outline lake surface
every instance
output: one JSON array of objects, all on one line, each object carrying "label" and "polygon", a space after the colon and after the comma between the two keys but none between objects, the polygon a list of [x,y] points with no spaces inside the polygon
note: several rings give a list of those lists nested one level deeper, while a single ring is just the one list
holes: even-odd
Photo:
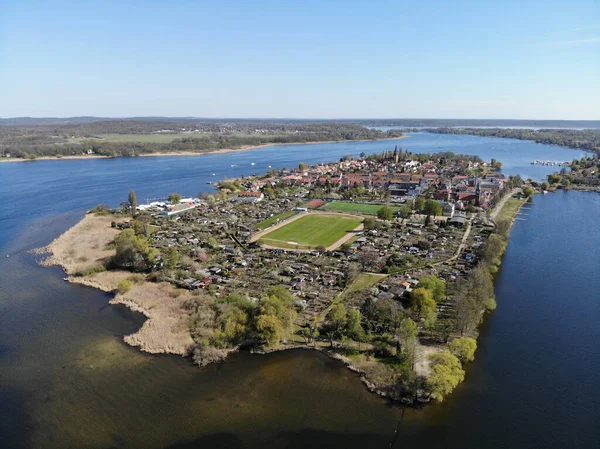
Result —
[{"label": "lake surface", "polygon": [[[61,269],[39,267],[28,250],[48,243],[79,219],[83,211],[101,202],[116,205],[135,187],[140,200],[176,191],[191,195],[208,188],[208,179],[266,171],[268,165],[279,167],[332,160],[351,153],[383,151],[397,142],[358,142],[274,147],[241,153],[187,157],[62,161],[0,164],[0,447],[63,448],[67,447],[204,448],[315,447],[388,448],[403,409],[367,392],[355,374],[320,354],[302,350],[256,357],[247,353],[236,354],[224,364],[199,370],[188,359],[172,356],[150,356],[123,344],[122,336],[139,328],[144,318],[119,306],[108,306],[109,296],[96,290],[63,282]],[[468,367],[466,381],[445,403],[405,412],[395,447],[452,448],[587,448],[597,447],[600,431],[600,248],[600,195],[595,193],[560,192],[536,197],[524,221],[516,221],[496,287],[498,309],[483,325],[476,361]],[[530,159],[570,159],[580,156],[577,151],[527,142],[475,137],[419,134],[396,143],[410,150],[467,152],[496,158],[519,170],[544,168],[529,166]]]}]

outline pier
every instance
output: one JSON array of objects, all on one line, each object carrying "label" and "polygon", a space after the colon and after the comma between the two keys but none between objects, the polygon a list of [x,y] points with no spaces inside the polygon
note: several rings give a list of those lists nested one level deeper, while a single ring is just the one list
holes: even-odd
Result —
[{"label": "pier", "polygon": [[571,162],[567,161],[562,161],[542,160],[535,160],[530,163],[533,165],[555,166],[569,166]]}]

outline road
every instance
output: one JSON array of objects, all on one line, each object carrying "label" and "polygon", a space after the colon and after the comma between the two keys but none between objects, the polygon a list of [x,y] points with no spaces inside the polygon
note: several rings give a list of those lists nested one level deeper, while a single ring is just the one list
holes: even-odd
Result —
[{"label": "road", "polygon": [[521,190],[520,188],[513,188],[510,193],[506,194],[496,206],[492,212],[491,211],[490,218],[491,220],[495,221],[496,218],[498,214],[509,199],[518,192],[522,191]]}]

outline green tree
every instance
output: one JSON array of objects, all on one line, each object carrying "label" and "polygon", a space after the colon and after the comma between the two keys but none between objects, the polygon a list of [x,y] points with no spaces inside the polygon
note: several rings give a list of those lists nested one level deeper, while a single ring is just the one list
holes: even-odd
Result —
[{"label": "green tree", "polygon": [[442,208],[440,204],[436,201],[432,199],[428,199],[424,202],[423,211],[424,213],[429,216],[429,215],[434,217],[442,214]]},{"label": "green tree", "polygon": [[382,220],[388,220],[386,221],[392,220],[393,216],[393,211],[390,207],[386,206],[385,206],[380,209],[379,209],[377,213],[377,217]]},{"label": "green tree", "polygon": [[525,186],[522,190],[523,194],[527,197],[531,197],[534,193],[534,189],[530,186]]},{"label": "green tree", "polygon": [[446,294],[446,285],[445,281],[433,275],[419,279],[419,286],[429,290],[432,294],[434,301],[438,302],[445,298]]},{"label": "green tree", "polygon": [[413,205],[415,210],[419,211],[423,209],[425,201],[425,200],[423,197],[419,196],[415,198]]},{"label": "green tree", "polygon": [[464,380],[464,371],[458,358],[446,351],[447,352],[435,353],[430,355],[431,373],[426,382],[426,387],[432,399],[442,402],[444,397],[451,393],[456,386]]},{"label": "green tree", "polygon": [[242,303],[243,300],[236,295],[231,295],[215,303],[216,315],[215,323],[217,324],[210,342],[217,348],[228,348],[236,346],[242,343],[247,337],[249,321],[249,313],[243,308],[247,305]]},{"label": "green tree", "polygon": [[430,335],[433,335],[433,331],[437,328],[437,315],[436,313],[432,311],[427,311],[429,312],[425,314],[423,321],[423,325],[424,329],[430,333]]},{"label": "green tree", "polygon": [[503,164],[501,163],[503,162],[498,161],[494,158],[491,159],[491,164],[490,164],[492,169],[497,170],[501,169]]},{"label": "green tree", "polygon": [[466,279],[462,279],[457,282],[455,298],[455,308],[457,323],[457,327],[462,336],[473,332],[481,320],[484,312],[495,308],[494,289],[489,267],[486,263],[481,263],[471,271],[470,274]]},{"label": "green tree", "polygon": [[506,242],[503,237],[496,233],[492,233],[489,237],[484,248],[483,253],[484,260],[489,263],[491,267],[493,267],[492,271],[496,271],[501,262],[501,257],[504,252],[506,246]]},{"label": "green tree", "polygon": [[548,182],[551,184],[555,184],[560,182],[561,178],[561,176],[557,173],[553,173],[547,176],[547,178]]},{"label": "green tree", "polygon": [[165,267],[169,270],[174,270],[179,262],[180,255],[176,248],[172,247],[168,247],[164,252],[163,258]]},{"label": "green tree", "polygon": [[131,225],[131,226],[134,231],[136,235],[142,235],[147,236],[147,225],[137,220],[134,220]]},{"label": "green tree", "polygon": [[326,333],[329,337],[333,347],[333,338],[341,338],[343,334],[343,331],[347,323],[347,315],[345,307],[342,303],[338,303],[332,306],[332,307],[326,316],[325,326],[326,328]]},{"label": "green tree", "polygon": [[508,236],[511,226],[511,221],[508,219],[497,219],[496,224],[495,233],[504,238]]},{"label": "green tree", "polygon": [[436,330],[442,340],[446,343],[450,337],[456,329],[456,321],[452,319],[447,318],[443,319],[437,320],[436,326]]},{"label": "green tree", "polygon": [[365,219],[364,217],[363,223],[364,229],[369,230],[376,229],[378,225],[375,219],[371,217],[366,217]]},{"label": "green tree", "polygon": [[398,338],[402,354],[406,357],[409,361],[411,365],[414,363],[414,359],[416,343],[417,330],[417,326],[415,322],[410,318],[406,317],[400,323],[398,330]]},{"label": "green tree", "polygon": [[344,242],[340,247],[340,250],[346,252],[350,250],[352,244],[348,242]]},{"label": "green tree", "polygon": [[281,338],[282,328],[281,322],[276,316],[272,315],[259,315],[258,317],[256,326],[259,338],[265,341],[266,345],[270,347],[276,346],[279,342]]},{"label": "green tree", "polygon": [[174,205],[179,204],[182,198],[181,194],[177,193],[172,193],[168,195],[168,200],[170,203]]},{"label": "green tree", "polygon": [[412,209],[411,207],[407,205],[402,205],[399,211],[399,216],[402,218],[407,218],[411,215],[412,211]]},{"label": "green tree", "polygon": [[275,316],[280,320],[282,331],[289,332],[292,328],[297,314],[293,308],[294,299],[289,291],[283,287],[279,286],[272,286],[267,292],[267,296],[261,300],[261,313],[265,315],[271,315]]},{"label": "green tree", "polygon": [[432,293],[428,290],[424,288],[417,288],[411,292],[411,308],[417,315],[419,319],[423,314],[427,314],[429,312],[435,312],[436,307],[436,303],[433,298]]},{"label": "green tree", "polygon": [[300,171],[306,171],[308,168],[308,164],[307,164],[304,162],[300,162],[298,166]]},{"label": "green tree", "polygon": [[128,199],[132,217],[134,217],[136,212],[136,210],[138,205],[136,195],[133,189],[129,191],[129,197]]},{"label": "green tree", "polygon": [[477,343],[475,339],[468,337],[462,337],[452,341],[448,346],[451,353],[463,362],[468,362],[474,360],[474,354],[477,348]]},{"label": "green tree", "polygon": [[111,258],[111,264],[118,268],[128,269],[135,271],[144,271],[150,269],[156,262],[157,250],[149,247],[147,240],[144,236],[136,236],[134,230],[130,228],[121,232],[115,239],[116,254]]},{"label": "green tree", "polygon": [[351,309],[348,314],[345,333],[348,337],[354,340],[359,342],[363,341],[365,337],[365,333],[361,323],[362,323],[362,315],[359,310],[355,309]]}]

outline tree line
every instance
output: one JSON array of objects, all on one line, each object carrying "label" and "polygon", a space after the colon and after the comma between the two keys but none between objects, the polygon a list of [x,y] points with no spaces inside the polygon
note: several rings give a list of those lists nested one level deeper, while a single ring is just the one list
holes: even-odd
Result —
[{"label": "tree line", "polygon": [[445,127],[441,128],[435,128],[417,129],[413,131],[443,134],[461,134],[491,137],[509,138],[523,140],[530,140],[538,143],[562,146],[569,148],[593,152],[600,153],[600,129],[519,129],[487,128],[452,128]]},{"label": "tree line", "polygon": [[[45,156],[49,157],[81,155],[91,150],[94,154],[111,157],[124,156],[128,157],[144,154],[160,152],[181,152],[185,151],[200,152],[223,149],[233,149],[270,144],[304,143],[322,141],[337,141],[370,140],[401,137],[402,133],[396,130],[386,131],[375,130],[354,124],[332,124],[274,123],[259,124],[196,124],[186,127],[179,123],[174,126],[169,122],[110,121],[59,127],[0,127],[0,155],[8,153],[15,157],[35,158]],[[132,135],[154,133],[162,130],[182,135],[169,142],[146,142],[142,141],[124,142],[103,140],[103,134],[113,134]],[[192,132],[181,132],[182,128]]]}]

